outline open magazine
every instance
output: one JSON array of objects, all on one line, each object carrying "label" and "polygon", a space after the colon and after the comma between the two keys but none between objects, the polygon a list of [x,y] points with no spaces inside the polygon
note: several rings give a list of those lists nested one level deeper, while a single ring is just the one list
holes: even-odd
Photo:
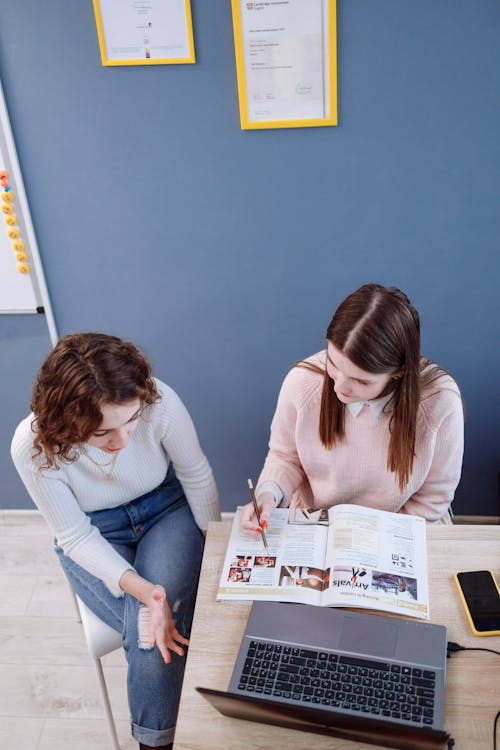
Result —
[{"label": "open magazine", "polygon": [[419,517],[382,511],[350,504],[341,504],[328,509],[317,510],[278,508],[272,514],[265,532],[269,548],[266,552],[261,538],[254,540],[239,531],[239,508],[235,514],[216,600],[260,600],[298,602],[322,606],[363,607],[425,619],[429,618],[427,562],[425,520]]}]

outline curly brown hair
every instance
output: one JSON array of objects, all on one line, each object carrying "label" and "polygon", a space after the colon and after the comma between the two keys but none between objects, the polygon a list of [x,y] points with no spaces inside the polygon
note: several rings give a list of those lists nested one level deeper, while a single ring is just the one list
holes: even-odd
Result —
[{"label": "curly brown hair", "polygon": [[73,448],[84,442],[99,426],[102,420],[101,406],[108,403],[121,404],[139,398],[143,405],[150,405],[157,401],[160,397],[151,376],[151,366],[145,356],[130,342],[106,334],[89,332],[68,334],[61,338],[41,366],[34,385],[31,406],[34,416],[32,427],[34,434],[34,459],[43,454],[45,461],[42,468],[56,468],[58,461],[75,461],[79,454]]}]

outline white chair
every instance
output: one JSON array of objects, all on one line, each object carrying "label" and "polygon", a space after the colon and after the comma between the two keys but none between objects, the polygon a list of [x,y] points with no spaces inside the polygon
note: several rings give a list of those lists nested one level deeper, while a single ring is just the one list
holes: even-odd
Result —
[{"label": "white chair", "polygon": [[115,750],[121,750],[111,709],[109,697],[101,661],[103,656],[122,647],[121,635],[103,622],[83,603],[70,586],[70,590],[73,598],[79,621],[81,621],[88,651],[94,663],[98,677],[98,681],[112,745]]}]

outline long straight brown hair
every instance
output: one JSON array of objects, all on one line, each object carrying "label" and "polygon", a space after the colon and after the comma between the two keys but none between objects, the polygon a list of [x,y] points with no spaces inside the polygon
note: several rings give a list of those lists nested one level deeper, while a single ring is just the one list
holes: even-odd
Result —
[{"label": "long straight brown hair", "polygon": [[[417,413],[422,391],[431,382],[446,372],[420,356],[420,323],[418,314],[406,295],[398,289],[384,287],[377,284],[366,284],[347,297],[336,311],[327,329],[326,339],[355,365],[366,372],[377,374],[395,372],[401,373],[392,382],[394,386],[388,407],[391,411],[389,426],[390,436],[387,461],[387,469],[396,474],[401,492],[408,482],[413,468],[416,434]],[[328,448],[345,439],[345,406],[338,398],[334,389],[334,382],[327,373],[326,362],[324,371],[313,366],[309,368],[322,373],[324,378],[321,400],[319,433],[322,444]],[[302,361],[299,366],[309,366]]]}]

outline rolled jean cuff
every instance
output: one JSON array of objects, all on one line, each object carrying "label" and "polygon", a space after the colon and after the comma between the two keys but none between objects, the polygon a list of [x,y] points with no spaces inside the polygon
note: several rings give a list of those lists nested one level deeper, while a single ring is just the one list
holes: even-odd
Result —
[{"label": "rolled jean cuff", "polygon": [[173,743],[175,731],[175,727],[164,730],[155,730],[132,723],[132,736],[140,743],[154,747],[165,745]]}]

